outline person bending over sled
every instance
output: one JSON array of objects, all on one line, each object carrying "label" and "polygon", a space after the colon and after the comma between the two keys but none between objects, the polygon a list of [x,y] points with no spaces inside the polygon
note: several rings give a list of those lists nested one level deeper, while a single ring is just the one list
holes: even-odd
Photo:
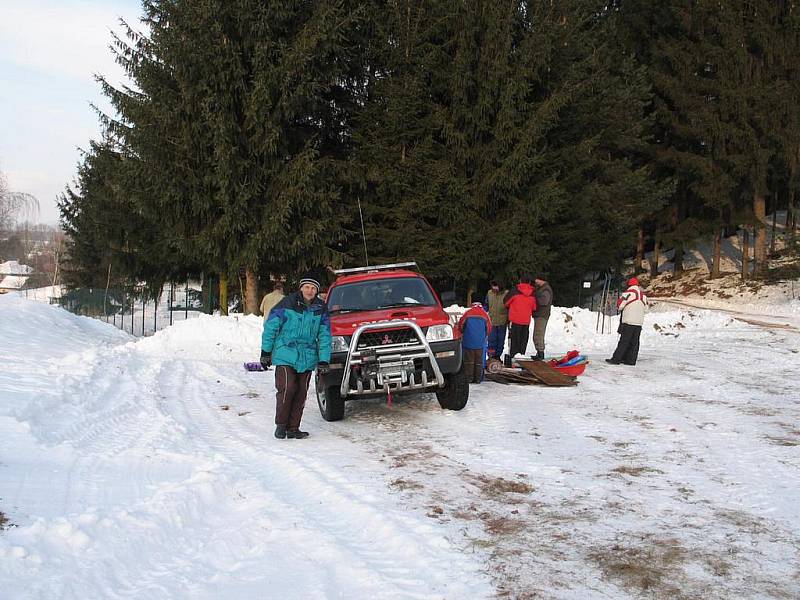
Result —
[{"label": "person bending over sled", "polygon": [[299,290],[287,296],[273,308],[263,326],[261,362],[266,369],[272,364],[276,365],[275,376],[276,391],[275,438],[302,439],[308,437],[309,433],[299,430],[312,371],[316,368],[320,373],[328,372],[331,350],[331,338],[330,323],[326,305],[317,295],[320,288],[319,281],[307,276],[300,280]]},{"label": "person bending over sled", "polygon": [[480,302],[475,302],[470,309],[466,311],[457,324],[457,328],[461,331],[464,369],[468,382],[473,383],[481,383],[483,377],[485,354],[492,321]]},{"label": "person bending over sled", "polygon": [[647,305],[647,298],[635,277],[628,280],[628,289],[619,297],[617,305],[622,314],[618,331],[620,335],[618,345],[612,357],[605,361],[610,364],[616,364],[635,365],[637,361],[640,337],[644,315]]}]

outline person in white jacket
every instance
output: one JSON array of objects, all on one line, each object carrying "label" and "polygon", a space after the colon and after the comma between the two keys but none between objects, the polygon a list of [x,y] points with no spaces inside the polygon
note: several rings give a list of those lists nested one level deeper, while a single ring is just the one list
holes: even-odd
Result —
[{"label": "person in white jacket", "polygon": [[620,338],[612,358],[605,360],[610,364],[616,364],[635,365],[638,357],[639,343],[645,311],[648,305],[647,298],[639,284],[638,279],[634,277],[628,280],[628,289],[620,295],[617,305],[621,315],[621,321],[618,331]]}]

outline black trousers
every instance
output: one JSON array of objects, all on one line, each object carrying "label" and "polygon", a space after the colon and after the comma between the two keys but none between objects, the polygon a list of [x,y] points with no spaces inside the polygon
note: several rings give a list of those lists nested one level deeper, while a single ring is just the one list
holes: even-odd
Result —
[{"label": "black trousers", "polygon": [[510,340],[510,356],[513,357],[519,353],[525,355],[529,338],[529,325],[522,325],[511,323]]},{"label": "black trousers", "polygon": [[640,335],[642,330],[642,326],[622,323],[619,328],[620,338],[616,349],[611,359],[628,365],[635,365],[637,361],[638,356]]}]

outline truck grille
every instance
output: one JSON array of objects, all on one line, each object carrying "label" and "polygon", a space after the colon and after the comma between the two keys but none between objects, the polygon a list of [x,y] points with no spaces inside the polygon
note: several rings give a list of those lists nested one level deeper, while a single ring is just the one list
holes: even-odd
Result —
[{"label": "truck grille", "polygon": [[390,330],[366,332],[361,335],[358,341],[358,348],[377,347],[395,344],[418,343],[418,337],[412,329],[405,328],[403,329]]}]

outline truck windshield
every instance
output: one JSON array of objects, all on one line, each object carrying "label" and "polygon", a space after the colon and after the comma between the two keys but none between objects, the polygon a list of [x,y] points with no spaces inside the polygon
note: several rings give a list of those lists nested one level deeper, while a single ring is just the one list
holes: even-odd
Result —
[{"label": "truck windshield", "polygon": [[415,277],[401,277],[365,281],[333,286],[326,301],[331,313],[340,312],[364,311],[407,306],[436,306],[437,302],[431,290],[423,279]]}]

